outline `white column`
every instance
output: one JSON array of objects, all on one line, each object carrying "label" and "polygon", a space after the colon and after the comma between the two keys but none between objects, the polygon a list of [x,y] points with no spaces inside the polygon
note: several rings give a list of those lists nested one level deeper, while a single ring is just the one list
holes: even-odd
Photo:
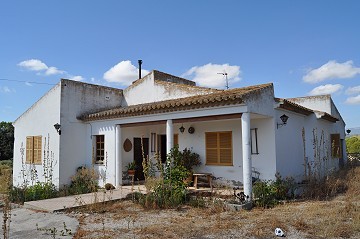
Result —
[{"label": "white column", "polygon": [[169,154],[174,145],[173,138],[174,138],[173,133],[173,124],[171,119],[169,119],[168,121],[167,119],[166,126],[166,140],[167,140],[166,144],[167,154]]},{"label": "white column", "polygon": [[121,149],[121,127],[120,125],[116,125],[115,132],[115,187],[122,185],[122,166]]},{"label": "white column", "polygon": [[251,201],[252,199],[252,169],[251,154],[250,133],[250,113],[243,113],[241,118],[242,132],[242,141],[243,171],[243,175],[244,193],[249,196],[249,200]]}]

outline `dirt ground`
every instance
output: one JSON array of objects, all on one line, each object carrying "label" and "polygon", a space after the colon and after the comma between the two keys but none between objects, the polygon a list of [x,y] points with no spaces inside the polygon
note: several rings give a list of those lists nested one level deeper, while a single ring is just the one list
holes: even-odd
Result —
[{"label": "dirt ground", "polygon": [[279,205],[271,209],[257,209],[237,211],[224,211],[221,205],[214,205],[207,208],[195,208],[187,206],[178,209],[166,210],[145,210],[140,205],[127,201],[117,202],[107,206],[101,213],[72,212],[70,214],[78,218],[80,224],[75,238],[276,238],[274,229],[280,227],[285,233],[287,238],[360,238],[360,203],[346,203],[346,197],[340,196],[330,201],[296,202]]},{"label": "dirt ground", "polygon": [[[254,208],[250,210],[231,211],[225,210],[223,203],[209,203],[207,207],[197,208],[185,205],[178,209],[158,210],[148,210],[130,200],[120,201],[94,208],[85,208],[80,211],[73,211],[69,213],[78,219],[80,225],[74,238],[276,238],[274,231],[277,226],[284,231],[287,238],[360,238],[360,167],[339,171],[335,176],[328,179],[325,184],[320,184],[309,187],[313,197],[318,194],[322,200],[293,201],[284,203],[269,209]],[[326,196],[324,200],[324,191]]]}]

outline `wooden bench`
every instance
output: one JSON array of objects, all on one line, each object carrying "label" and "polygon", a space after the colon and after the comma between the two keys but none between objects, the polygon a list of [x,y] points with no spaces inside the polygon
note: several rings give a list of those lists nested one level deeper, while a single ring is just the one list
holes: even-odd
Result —
[{"label": "wooden bench", "polygon": [[212,183],[212,174],[210,173],[193,173],[194,179],[194,185],[195,189],[198,189],[198,177],[206,177],[209,185],[212,191],[213,188]]}]

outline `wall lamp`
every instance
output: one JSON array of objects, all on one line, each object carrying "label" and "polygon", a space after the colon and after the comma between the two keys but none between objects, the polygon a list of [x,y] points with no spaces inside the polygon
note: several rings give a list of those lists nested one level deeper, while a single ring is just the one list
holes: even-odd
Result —
[{"label": "wall lamp", "polygon": [[281,117],[280,115],[280,118],[282,122],[283,123],[277,123],[277,128],[279,128],[287,124],[287,120],[290,118],[286,115],[284,113]]},{"label": "wall lamp", "polygon": [[61,125],[58,123],[57,122],[54,126],[54,127],[58,133],[60,136],[61,134]]},{"label": "wall lamp", "polygon": [[351,130],[349,129],[346,130],[347,135],[349,135],[351,132]]}]

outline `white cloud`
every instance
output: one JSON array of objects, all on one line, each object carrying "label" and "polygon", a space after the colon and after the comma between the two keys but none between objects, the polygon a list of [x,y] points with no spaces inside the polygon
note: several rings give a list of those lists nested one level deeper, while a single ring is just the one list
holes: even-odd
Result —
[{"label": "white cloud", "polygon": [[47,70],[48,68],[48,66],[44,63],[41,61],[37,59],[32,59],[24,61],[18,63],[18,67],[19,66],[32,71],[40,71]]},{"label": "white cloud", "polygon": [[53,66],[48,66],[43,62],[41,60],[35,59],[31,59],[29,60],[23,61],[19,63],[18,62],[18,66],[31,71],[35,71],[39,74],[51,75],[62,74],[67,73],[64,71],[60,70],[57,68]]},{"label": "white cloud", "polygon": [[30,86],[34,86],[29,82],[25,82],[25,85]]},{"label": "white cloud", "polygon": [[45,71],[45,75],[50,75],[61,74],[65,73],[64,71],[60,70],[55,67],[50,67]]},{"label": "white cloud", "polygon": [[0,86],[0,93],[11,93],[16,91],[14,90],[13,90],[6,86]]},{"label": "white cloud", "polygon": [[350,104],[360,104],[360,95],[356,95],[358,96],[350,97],[348,98],[345,103]]},{"label": "white cloud", "polygon": [[307,74],[303,77],[303,81],[309,83],[316,83],[329,79],[339,79],[350,78],[354,77],[358,74],[360,74],[360,68],[358,67],[353,66],[353,61],[347,61],[343,63],[339,63],[333,60],[328,62],[320,67],[316,69],[309,70]]},{"label": "white cloud", "polygon": [[200,86],[215,88],[225,88],[226,82],[224,76],[217,73],[222,73],[226,72],[227,74],[229,85],[230,87],[234,83],[241,80],[240,75],[241,74],[240,67],[235,65],[231,66],[228,64],[221,64],[223,65],[209,63],[202,66],[195,66],[190,69],[181,76],[186,77],[190,77],[194,81]]},{"label": "white cloud", "polygon": [[360,86],[356,86],[354,87],[349,87],[346,91],[346,93],[350,95],[353,94],[359,94],[360,92]]},{"label": "white cloud", "polygon": [[[129,85],[138,78],[138,68],[132,64],[130,60],[125,60],[127,61],[122,61],[120,62],[104,73],[103,77],[106,81],[119,83],[126,86]],[[142,77],[150,72],[142,69],[141,74],[142,72]]]},{"label": "white cloud", "polygon": [[324,85],[321,85],[315,88],[309,92],[309,95],[317,95],[332,94],[343,89],[343,86],[340,84],[328,84]]},{"label": "white cloud", "polygon": [[82,81],[85,79],[81,76],[80,75],[76,76],[70,77],[70,80],[77,81]]}]

